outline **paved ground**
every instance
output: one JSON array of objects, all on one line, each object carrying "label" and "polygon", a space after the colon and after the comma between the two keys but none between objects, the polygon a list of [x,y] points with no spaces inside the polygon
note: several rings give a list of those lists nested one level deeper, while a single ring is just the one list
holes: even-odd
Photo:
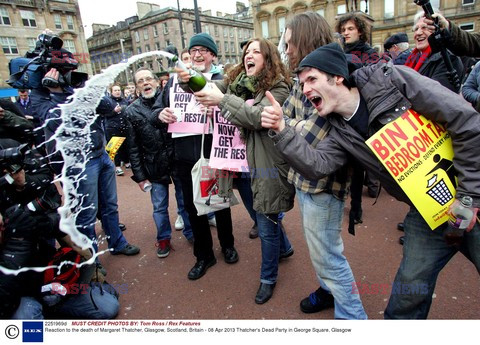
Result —
[{"label": "paved ground", "polygon": [[[141,253],[134,257],[104,255],[102,261],[108,272],[108,279],[111,283],[128,285],[128,292],[122,295],[120,319],[333,319],[333,309],[310,315],[303,314],[299,309],[300,300],[316,289],[317,284],[301,229],[298,206],[288,213],[284,222],[290,240],[295,247],[295,254],[280,264],[279,277],[274,295],[270,301],[263,305],[255,305],[254,299],[259,283],[259,273],[261,256],[259,239],[252,240],[247,237],[252,224],[242,204],[232,208],[234,226],[235,244],[241,259],[236,265],[227,265],[223,260],[213,227],[215,250],[218,261],[201,279],[194,281],[187,280],[187,273],[195,262],[191,247],[180,232],[174,232],[172,242],[175,249],[165,260],[157,258],[155,248],[155,231],[149,194],[143,193],[130,178],[131,172],[127,170],[126,175],[117,178],[119,195],[120,220],[128,226],[125,235],[129,241],[141,247]],[[402,256],[402,247],[397,243],[401,232],[396,230],[396,224],[402,220],[408,208],[383,191],[374,206],[372,198],[364,197],[364,223],[358,227],[356,237],[349,235],[344,224],[345,253],[351,265],[357,282],[368,284],[391,284]],[[451,261],[439,276],[432,308],[429,317],[433,319],[480,319],[480,301],[479,276],[472,264],[459,253]],[[389,294],[364,294],[362,298],[365,309],[370,319],[382,319]],[[172,225],[176,218],[174,192],[170,197]]]}]

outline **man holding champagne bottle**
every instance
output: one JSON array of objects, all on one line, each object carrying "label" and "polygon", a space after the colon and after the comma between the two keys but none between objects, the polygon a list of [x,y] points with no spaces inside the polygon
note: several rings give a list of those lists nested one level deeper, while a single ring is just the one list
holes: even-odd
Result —
[{"label": "man holding champagne bottle", "polygon": [[[193,188],[191,170],[200,157],[200,153],[202,142],[202,134],[197,134],[174,138],[174,162],[175,170],[181,181],[183,190],[185,205],[194,234],[194,254],[197,261],[188,274],[189,280],[195,280],[201,278],[211,266],[216,265],[216,259],[213,250],[213,242],[207,215],[198,216],[194,203]],[[189,52],[191,56],[192,66],[196,71],[211,75],[211,80],[222,80],[223,76],[220,69],[212,63],[218,53],[217,47],[211,36],[205,33],[198,33],[191,38],[189,44]],[[215,212],[218,236],[225,262],[231,264],[236,263],[239,258],[234,245],[233,231],[230,207]],[[177,79],[173,76],[165,86],[153,109],[157,125],[175,123],[177,119],[170,104],[170,91]],[[205,134],[204,152],[206,158],[209,158],[213,139],[211,134]],[[193,96],[191,101],[196,102]]]}]

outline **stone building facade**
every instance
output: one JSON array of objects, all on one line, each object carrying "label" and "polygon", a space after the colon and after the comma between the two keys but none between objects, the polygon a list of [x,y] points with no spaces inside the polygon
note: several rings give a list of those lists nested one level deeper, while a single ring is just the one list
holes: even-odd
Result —
[{"label": "stone building facade", "polygon": [[[254,22],[255,36],[262,36],[270,38],[274,43],[278,43],[285,25],[295,14],[307,11],[315,11],[324,16],[333,29],[337,16],[350,11],[360,11],[366,14],[373,24],[371,39],[371,44],[383,52],[383,43],[387,37],[398,32],[407,32],[411,43],[413,43],[413,16],[422,9],[411,0],[372,0],[368,1],[342,0],[308,0],[304,1],[292,0],[250,0]],[[480,31],[480,0],[430,0],[432,6],[439,9],[447,18],[460,25],[464,29],[470,31]]]},{"label": "stone building facade", "polygon": [[[93,35],[87,40],[92,59],[92,66],[95,74],[112,64],[121,61],[120,57],[125,58],[150,51],[161,50],[170,45],[175,46],[180,54],[182,48],[187,47],[190,37],[196,33],[194,11],[189,9],[183,9],[180,13],[176,7],[161,8],[157,5],[144,3],[137,3],[138,15],[127,19],[114,26],[108,26],[97,24],[93,25]],[[199,15],[202,32],[209,33],[216,42],[218,47],[217,64],[237,63],[241,57],[240,42],[253,37],[253,24],[249,9],[241,3],[237,3],[237,14],[224,14],[220,12],[213,14],[210,10],[204,11],[199,10]],[[167,61],[160,57],[147,59],[130,67],[125,76],[120,76],[120,82],[124,83],[133,79],[133,71],[139,67],[146,66],[150,68],[155,72],[161,72],[167,68]],[[183,24],[180,29],[180,20]]]}]

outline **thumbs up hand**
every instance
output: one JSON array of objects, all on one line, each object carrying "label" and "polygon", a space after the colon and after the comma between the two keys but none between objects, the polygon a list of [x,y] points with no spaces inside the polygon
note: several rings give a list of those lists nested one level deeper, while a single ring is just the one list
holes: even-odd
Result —
[{"label": "thumbs up hand", "polygon": [[272,106],[265,106],[261,114],[261,119],[262,127],[266,128],[271,129],[277,133],[281,132],[285,127],[285,122],[283,118],[283,113],[282,108],[269,91],[267,91],[266,96]]}]

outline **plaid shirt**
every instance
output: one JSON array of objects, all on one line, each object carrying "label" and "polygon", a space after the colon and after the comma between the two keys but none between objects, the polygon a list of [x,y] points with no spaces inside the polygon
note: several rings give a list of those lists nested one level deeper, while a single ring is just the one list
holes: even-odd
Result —
[{"label": "plaid shirt", "polygon": [[[319,141],[323,140],[328,133],[330,126],[328,122],[323,118],[319,116],[315,108],[303,93],[298,80],[294,85],[287,99],[283,105],[283,111],[287,125],[294,127],[302,120],[307,120],[300,134],[312,147],[316,147]],[[345,166],[327,177],[317,180],[312,181],[306,179],[291,167],[288,174],[288,181],[304,192],[314,194],[325,192],[331,194],[341,200],[347,199],[350,183],[350,177],[348,172],[349,168]]]}]

